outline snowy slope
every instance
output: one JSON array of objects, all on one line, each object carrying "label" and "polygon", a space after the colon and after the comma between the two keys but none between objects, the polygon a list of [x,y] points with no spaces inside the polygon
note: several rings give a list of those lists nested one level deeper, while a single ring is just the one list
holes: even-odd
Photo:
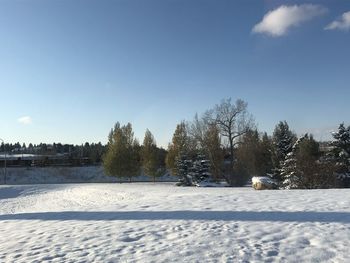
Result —
[{"label": "snowy slope", "polygon": [[[30,167],[8,168],[7,171],[7,184],[31,184],[74,183],[104,183],[124,181],[128,181],[128,178],[119,178],[108,176],[105,173],[102,166],[83,166],[81,167]],[[156,179],[158,181],[177,181],[179,178],[167,174]],[[148,181],[152,181],[153,179],[144,175],[140,175],[140,176],[132,178],[132,181],[139,181],[143,182]],[[0,183],[3,183],[3,171],[0,169]]]},{"label": "snowy slope", "polygon": [[250,188],[188,188],[176,187],[171,184],[135,183],[131,184],[88,184],[0,186],[0,262],[350,262],[349,248],[350,244],[350,191],[345,189],[298,191],[255,191]]}]

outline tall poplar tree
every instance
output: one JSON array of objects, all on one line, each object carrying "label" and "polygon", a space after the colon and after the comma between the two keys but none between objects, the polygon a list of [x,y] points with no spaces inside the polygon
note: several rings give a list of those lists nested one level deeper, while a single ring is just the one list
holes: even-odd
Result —
[{"label": "tall poplar tree", "polygon": [[153,178],[154,183],[155,181],[156,177],[160,175],[160,167],[158,155],[157,156],[158,151],[154,137],[151,132],[147,129],[145,133],[142,150],[141,152],[142,166],[145,173],[147,175]]},{"label": "tall poplar tree", "polygon": [[121,127],[118,121],[113,128],[108,136],[109,140],[107,147],[107,151],[103,159],[104,168],[107,174],[111,176],[122,177],[127,177],[131,182],[131,178],[139,175],[140,171],[140,162],[139,149],[140,147],[137,140],[134,138],[134,134],[132,130],[132,125],[129,123]]},{"label": "tall poplar tree", "polygon": [[223,174],[222,172],[223,168],[224,156],[223,151],[221,147],[221,138],[220,136],[218,127],[213,123],[208,125],[208,129],[205,131],[204,136],[204,146],[205,154],[208,158],[210,162],[210,169],[211,175],[214,181],[216,181],[220,179]]},{"label": "tall poplar tree", "polygon": [[189,150],[190,139],[188,135],[186,125],[184,121],[183,121],[179,124],[178,124],[175,131],[172,139],[172,143],[168,145],[168,153],[166,159],[166,164],[167,166],[171,171],[173,175],[177,175],[178,171],[177,170],[177,160],[180,159],[181,155],[187,155],[190,149]]}]

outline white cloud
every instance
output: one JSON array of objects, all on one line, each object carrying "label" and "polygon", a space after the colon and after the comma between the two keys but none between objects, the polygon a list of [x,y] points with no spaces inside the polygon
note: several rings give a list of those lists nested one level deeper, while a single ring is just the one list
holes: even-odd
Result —
[{"label": "white cloud", "polygon": [[290,27],[294,27],[299,25],[302,23],[324,14],[327,12],[327,9],[319,5],[307,4],[298,5],[288,6],[283,5],[273,10],[268,12],[263,18],[261,22],[257,24],[253,27],[252,32],[257,33],[264,33],[276,37],[280,36],[285,35]]},{"label": "white cloud", "polygon": [[32,123],[32,118],[29,116],[25,116],[18,118],[18,120],[17,120],[20,124],[27,125],[28,125]]},{"label": "white cloud", "polygon": [[343,13],[341,17],[338,19],[332,22],[324,28],[326,29],[324,30],[333,30],[337,29],[347,31],[345,30],[350,30],[350,11]]}]

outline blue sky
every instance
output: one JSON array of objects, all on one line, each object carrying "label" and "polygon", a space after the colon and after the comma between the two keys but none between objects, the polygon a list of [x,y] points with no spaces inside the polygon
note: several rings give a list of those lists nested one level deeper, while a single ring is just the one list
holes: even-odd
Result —
[{"label": "blue sky", "polygon": [[312,132],[317,139],[329,139],[329,131],[342,122],[349,123],[350,71],[350,21],[346,15],[350,10],[350,1],[292,1],[150,0],[82,1],[68,0],[0,0],[0,91],[1,108],[0,137],[8,142],[56,142],[80,144],[84,142],[106,142],[108,133],[115,122],[132,123],[137,137],[142,141],[146,128],[150,129],[159,144],[165,146],[170,141],[177,123],[183,120],[191,120],[196,112],[201,113],[219,103],[222,98],[242,99],[248,102],[248,109],[254,116],[260,131],[271,133],[278,120],[286,120],[297,133]]}]

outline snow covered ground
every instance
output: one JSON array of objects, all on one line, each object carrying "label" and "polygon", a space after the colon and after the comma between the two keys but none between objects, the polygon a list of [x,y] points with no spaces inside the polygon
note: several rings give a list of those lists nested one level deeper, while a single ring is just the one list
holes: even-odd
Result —
[{"label": "snow covered ground", "polygon": [[[8,168],[7,173],[6,180],[8,184],[32,184],[73,183],[107,183],[124,181],[128,181],[128,178],[120,178],[108,176],[105,173],[102,166],[84,166],[80,167],[28,167]],[[176,181],[179,179],[169,174],[165,174],[164,176],[157,178],[157,181]],[[153,179],[144,175],[140,175],[140,176],[132,178],[132,181],[139,181],[143,182],[148,181],[153,181]],[[3,184],[4,180],[3,171],[0,169],[0,184]]]},{"label": "snow covered ground", "polygon": [[0,262],[350,262],[350,190],[344,189],[298,191],[256,191],[250,188],[192,188],[176,187],[169,183],[134,183],[130,184],[78,184],[7,186],[0,186]]}]

